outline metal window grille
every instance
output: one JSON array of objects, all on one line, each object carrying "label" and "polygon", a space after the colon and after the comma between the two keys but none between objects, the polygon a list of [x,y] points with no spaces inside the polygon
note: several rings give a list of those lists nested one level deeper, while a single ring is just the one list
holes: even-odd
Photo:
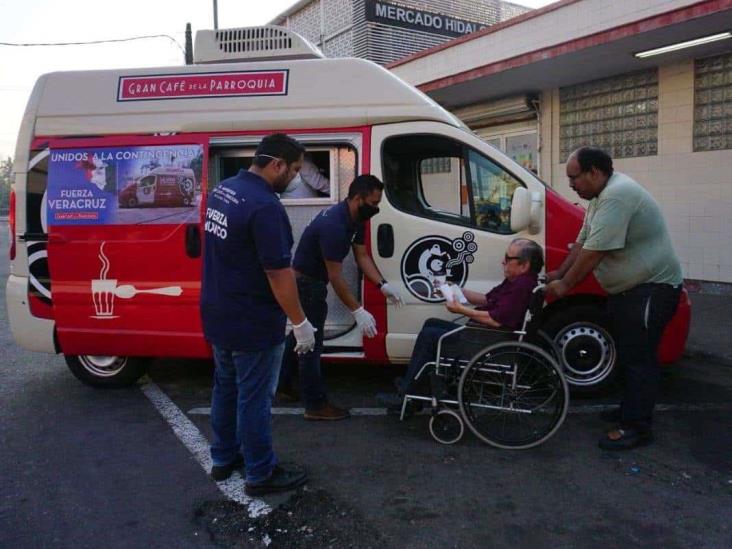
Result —
[{"label": "metal window grille", "polygon": [[615,158],[650,156],[658,153],[658,73],[656,68],[594,81],[560,89],[560,161],[564,163],[571,152],[582,146],[595,146],[604,149]]},{"label": "metal window grille", "polygon": [[695,91],[694,134],[693,151],[705,151],[727,149],[732,149],[732,52],[724,55],[695,60]]}]

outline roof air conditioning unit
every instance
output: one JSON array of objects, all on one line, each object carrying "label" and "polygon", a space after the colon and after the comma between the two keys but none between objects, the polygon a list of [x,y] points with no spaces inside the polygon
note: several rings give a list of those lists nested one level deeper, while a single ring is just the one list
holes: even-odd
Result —
[{"label": "roof air conditioning unit", "polygon": [[324,58],[322,52],[300,35],[286,28],[275,26],[262,26],[256,27],[197,31],[194,50],[194,64],[231,62],[262,61]]}]

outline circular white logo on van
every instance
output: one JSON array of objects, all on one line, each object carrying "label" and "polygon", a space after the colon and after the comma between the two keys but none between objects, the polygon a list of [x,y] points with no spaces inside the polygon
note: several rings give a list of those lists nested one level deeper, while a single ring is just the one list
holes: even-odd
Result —
[{"label": "circular white logo on van", "polygon": [[436,235],[424,237],[412,243],[403,255],[401,263],[401,275],[406,287],[414,296],[423,301],[434,303],[444,301],[444,297],[435,291],[434,282],[441,279],[463,286],[468,276],[468,267],[474,260],[474,254],[478,248],[474,234],[467,231],[461,237],[452,240],[448,238]]}]

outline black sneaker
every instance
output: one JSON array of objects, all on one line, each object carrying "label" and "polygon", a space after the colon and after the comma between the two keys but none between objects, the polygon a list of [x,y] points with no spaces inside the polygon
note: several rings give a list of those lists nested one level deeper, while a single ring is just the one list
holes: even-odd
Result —
[{"label": "black sneaker", "polygon": [[231,463],[224,465],[216,466],[218,465],[213,465],[210,473],[211,478],[216,481],[224,481],[231,477],[232,473],[236,470],[242,469],[244,465],[244,460],[243,456],[239,454]]},{"label": "black sneaker", "polygon": [[279,466],[275,466],[270,477],[265,481],[255,484],[246,483],[245,490],[246,495],[255,497],[268,494],[293,490],[307,482],[307,473],[300,471],[288,471]]},{"label": "black sneaker", "polygon": [[611,451],[618,451],[627,450],[652,443],[653,437],[651,430],[642,430],[631,428],[618,428],[606,434],[606,435],[599,440],[598,444],[601,449]]},{"label": "black sneaker", "polygon": [[404,377],[398,376],[400,377],[395,377],[393,380],[393,385],[397,392],[399,392],[402,390],[403,378]]},{"label": "black sneaker", "polygon": [[389,393],[381,392],[376,394],[376,400],[383,406],[388,407],[392,407],[401,406],[403,402],[403,397],[396,393]]}]

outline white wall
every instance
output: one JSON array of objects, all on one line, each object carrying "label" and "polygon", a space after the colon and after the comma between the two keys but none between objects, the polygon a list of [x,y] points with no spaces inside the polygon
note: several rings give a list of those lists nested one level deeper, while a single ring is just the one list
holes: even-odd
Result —
[{"label": "white wall", "polygon": [[[659,151],[657,156],[617,159],[613,162],[616,169],[629,175],[647,188],[661,205],[686,277],[692,279],[732,283],[732,150],[693,153],[694,82],[694,66],[692,59],[685,62],[659,67]],[[559,112],[558,89],[543,92],[542,161],[542,177],[562,194],[574,201],[579,201],[577,196],[569,187],[565,172],[565,164],[559,162]]]}]

